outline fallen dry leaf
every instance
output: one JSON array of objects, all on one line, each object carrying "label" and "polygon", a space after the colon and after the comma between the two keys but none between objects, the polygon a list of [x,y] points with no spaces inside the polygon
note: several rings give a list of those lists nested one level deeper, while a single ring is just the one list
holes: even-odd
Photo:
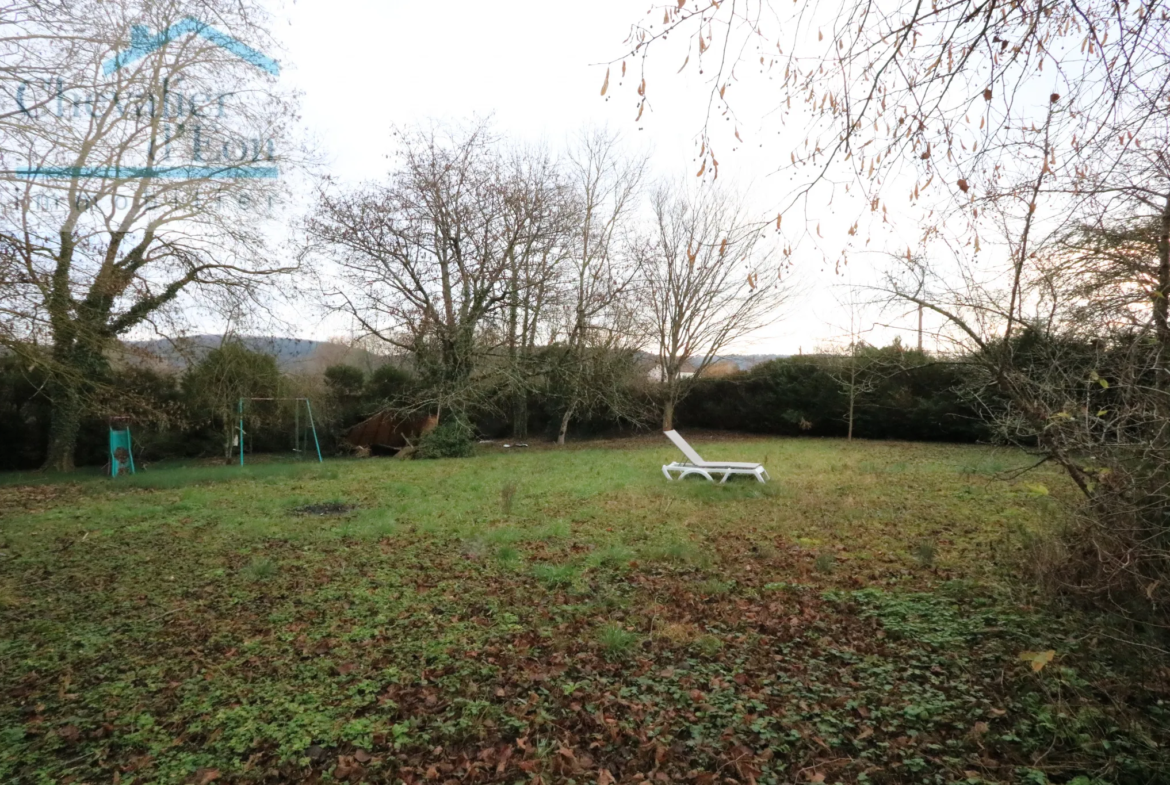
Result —
[{"label": "fallen dry leaf", "polygon": [[1034,672],[1038,672],[1053,660],[1056,652],[1053,649],[1041,652],[1024,651],[1020,653],[1019,658],[1021,660],[1030,662]]},{"label": "fallen dry leaf", "polygon": [[190,782],[194,785],[205,785],[221,778],[221,772],[215,768],[200,768],[194,774]]}]

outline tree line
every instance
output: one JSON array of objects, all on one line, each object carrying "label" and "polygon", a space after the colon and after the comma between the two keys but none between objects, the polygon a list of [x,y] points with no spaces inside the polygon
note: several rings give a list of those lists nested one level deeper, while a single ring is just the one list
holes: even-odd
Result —
[{"label": "tree line", "polygon": [[769,237],[729,192],[672,181],[646,182],[646,159],[625,152],[617,134],[599,130],[582,133],[561,156],[498,138],[486,121],[460,126],[423,125],[398,133],[400,157],[386,181],[356,188],[323,188],[315,214],[307,222],[305,256],[321,271],[327,302],[389,348],[410,357],[420,382],[414,405],[461,416],[507,387],[512,398],[509,414],[518,436],[526,434],[526,400],[535,392],[557,401],[560,443],[574,421],[605,412],[632,422],[646,420],[643,403],[621,380],[632,371],[629,359],[639,350],[655,354],[662,385],[658,416],[664,428],[671,427],[675,408],[700,373],[737,339],[777,316],[789,292]]},{"label": "tree line", "polygon": [[[413,411],[432,394],[417,367],[404,354],[369,369],[339,362],[313,374],[282,371],[272,356],[230,336],[182,370],[163,368],[129,357],[110,363],[106,383],[132,392],[133,404],[121,396],[87,412],[80,422],[76,463],[96,467],[106,464],[108,424],[131,426],[137,460],[147,465],[163,459],[217,458],[232,464],[238,458],[239,399],[310,397],[321,447],[327,456],[354,454],[344,435],[350,428],[380,411]],[[857,352],[778,358],[740,372],[698,377],[677,411],[678,427],[815,437],[855,435],[860,438],[968,442],[992,439],[976,400],[966,395],[973,379],[963,363],[943,362],[895,343],[883,348],[863,346]],[[516,440],[563,437],[563,407],[571,392],[556,387],[573,381],[551,375],[540,385],[530,385],[519,407],[509,375],[502,374],[459,414],[465,444],[477,438]],[[45,371],[26,366],[17,354],[0,358],[0,438],[11,447],[0,458],[0,470],[28,470],[41,466],[48,450],[52,403],[45,393]],[[638,408],[643,419],[631,418],[632,408],[596,407],[576,418],[569,433],[576,438],[630,433],[655,423],[668,392],[657,375],[655,358],[642,352],[595,358],[597,363],[622,372],[611,375],[616,395]],[[249,401],[244,412],[245,452],[291,455],[295,445],[294,429],[306,426],[288,400]],[[553,368],[563,359],[564,346],[535,351],[532,364]],[[858,367],[848,379],[861,385],[850,410],[851,389],[841,372],[853,362]]]}]

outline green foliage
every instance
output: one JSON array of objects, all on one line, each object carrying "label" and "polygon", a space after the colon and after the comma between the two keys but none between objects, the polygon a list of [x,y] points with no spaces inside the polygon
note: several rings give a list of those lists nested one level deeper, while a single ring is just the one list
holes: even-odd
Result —
[{"label": "green foliage", "polygon": [[619,567],[628,564],[635,556],[634,551],[628,547],[618,544],[613,544],[597,550],[590,556],[590,560],[594,565],[606,567]]},{"label": "green foliage", "polygon": [[379,367],[370,373],[365,383],[364,396],[371,408],[377,408],[388,403],[398,401],[409,394],[414,388],[417,382],[411,374],[395,365],[388,363]]},{"label": "green foliage", "polygon": [[700,564],[706,562],[707,558],[693,543],[675,539],[643,548],[642,555],[647,561],[658,561],[679,564]]},{"label": "green foliage", "polygon": [[698,650],[704,657],[713,658],[717,656],[724,647],[723,641],[715,635],[706,634],[698,637],[695,641],[695,645]]},{"label": "green foliage", "polygon": [[[224,455],[228,452],[238,398],[296,394],[312,396],[322,450],[329,455],[346,430],[384,407],[415,405],[424,381],[391,362],[370,372],[345,364],[329,366],[319,381],[281,374],[273,357],[251,350],[243,341],[230,339],[205,354],[185,375],[156,372],[137,365],[110,367],[109,362],[94,371],[118,394],[82,423],[77,460],[80,465],[102,465],[106,458],[106,413],[131,414],[136,448],[145,464],[167,458]],[[833,374],[843,360],[838,357],[799,357],[774,361],[726,378],[701,380],[675,416],[684,427],[696,426],[793,435],[843,435],[845,399]],[[859,400],[855,432],[861,437],[965,441],[984,439],[989,435],[960,394],[966,376],[962,366],[941,364],[897,347],[862,350],[866,369],[882,368],[878,383]],[[489,436],[512,435],[520,417],[526,432],[555,435],[573,386],[566,386],[567,355],[563,346],[542,348],[532,360],[534,367],[550,369],[539,386],[519,402],[509,387],[466,412],[466,427]],[[589,368],[571,373],[578,382],[584,372],[596,390],[577,403],[571,425],[574,435],[612,433],[640,420],[650,402],[636,352],[589,355]],[[14,355],[0,359],[0,438],[15,447],[0,457],[0,468],[27,469],[40,465],[45,451],[49,407],[43,395],[44,369],[25,367]],[[295,417],[286,403],[249,403],[248,450],[258,453],[287,451]],[[439,457],[470,454],[470,439],[445,430],[444,444],[422,452]],[[991,463],[974,471],[990,472]]]},{"label": "green foliage", "polygon": [[598,640],[607,656],[613,658],[624,657],[631,651],[638,641],[638,636],[634,633],[627,630],[620,624],[608,623],[602,626],[598,632]]},{"label": "green foliage", "polygon": [[2,355],[0,359],[0,444],[5,445],[0,455],[0,469],[9,470],[36,467],[44,460],[50,411],[48,398],[41,394],[47,378],[43,368],[33,366],[16,355]]},{"label": "green foliage", "polygon": [[571,585],[578,575],[578,569],[572,564],[542,564],[533,565],[532,574],[543,583],[551,587],[565,587]]},{"label": "green foliage", "polygon": [[[187,407],[175,374],[133,364],[112,366],[105,362],[94,370],[95,381],[100,382],[102,394],[89,399],[89,408],[82,420],[75,457],[78,465],[102,465],[108,460],[108,429],[111,416],[129,416],[136,460],[140,463],[153,461],[165,456],[186,454],[189,448],[184,432],[188,419]],[[45,457],[50,408],[46,392],[47,375],[42,365],[29,362],[17,355],[0,356],[0,443],[6,446],[0,454],[0,470],[39,468]]]},{"label": "green foliage", "polygon": [[710,578],[699,583],[695,586],[695,590],[700,596],[709,597],[718,597],[729,593],[735,588],[735,581],[726,581],[715,578]]},{"label": "green foliage", "polygon": [[[277,396],[281,378],[275,357],[248,349],[241,340],[229,339],[210,351],[183,377],[182,386],[192,424],[203,427],[192,432],[192,441],[200,440],[199,451],[205,454],[219,452],[227,458],[231,451],[239,417],[240,398],[271,398]],[[276,419],[277,403],[273,401],[247,402],[245,409],[245,429],[251,437],[252,449],[264,450]]]},{"label": "green foliage", "polygon": [[496,549],[495,554],[496,559],[507,566],[515,563],[520,559],[520,552],[515,546],[509,545],[503,545]]},{"label": "green foliage", "polygon": [[326,388],[330,395],[336,399],[350,399],[358,397],[362,394],[365,381],[365,374],[363,370],[354,366],[342,364],[336,364],[326,368],[323,375]]},{"label": "green foliage", "polygon": [[183,378],[183,388],[194,408],[203,407],[214,415],[232,417],[237,410],[238,400],[243,397],[275,397],[281,376],[274,356],[249,349],[242,341],[227,339],[218,347],[208,352]]},{"label": "green foliage", "polygon": [[416,457],[423,459],[432,459],[470,457],[474,452],[474,433],[467,421],[455,416],[445,417],[432,431],[423,435],[419,441]]},{"label": "green foliage", "polygon": [[[831,355],[782,358],[758,365],[746,372],[722,378],[700,380],[677,414],[683,426],[790,435],[845,436],[848,399],[839,380],[846,357]],[[970,373],[963,365],[937,363],[920,353],[895,344],[884,348],[865,347],[859,351],[862,385],[867,391],[856,400],[854,435],[863,438],[969,442],[989,439],[990,434],[975,405],[962,395]]]}]

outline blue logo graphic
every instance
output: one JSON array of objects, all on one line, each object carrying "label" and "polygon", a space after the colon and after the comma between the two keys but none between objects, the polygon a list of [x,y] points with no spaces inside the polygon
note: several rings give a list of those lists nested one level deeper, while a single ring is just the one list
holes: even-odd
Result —
[{"label": "blue logo graphic", "polygon": [[107,75],[156,51],[166,44],[182,36],[193,33],[199,35],[248,63],[275,76],[280,74],[279,64],[268,56],[207,24],[190,17],[187,17],[163,31],[152,33],[149,28],[139,25],[133,26],[131,33],[131,44],[129,49],[117,52],[114,56],[103,63],[102,70]]}]

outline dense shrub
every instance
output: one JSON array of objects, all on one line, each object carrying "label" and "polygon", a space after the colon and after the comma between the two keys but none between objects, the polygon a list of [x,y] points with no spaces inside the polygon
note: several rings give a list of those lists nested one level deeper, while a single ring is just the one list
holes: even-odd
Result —
[{"label": "dense shrub", "polygon": [[436,428],[421,437],[416,453],[416,457],[426,459],[465,457],[472,455],[475,441],[473,428],[461,417],[445,417]]},{"label": "dense shrub", "polygon": [[[788,435],[843,436],[847,433],[848,399],[843,370],[848,358],[837,356],[788,357],[763,363],[746,372],[721,378],[701,380],[680,406],[676,419],[682,427],[697,427]],[[867,349],[859,361],[864,361],[854,410],[854,435],[863,438],[972,442],[991,437],[974,404],[963,393],[967,373],[961,364],[939,362],[896,345],[882,349]]]},{"label": "dense shrub", "polygon": [[[184,375],[182,384],[188,412],[195,427],[189,436],[203,454],[213,454],[217,447],[225,459],[230,459],[240,417],[239,404],[242,398],[273,398],[280,393],[281,375],[274,357],[250,349],[241,341],[229,340],[211,351]],[[247,449],[263,452],[273,448],[268,446],[272,432],[278,406],[276,401],[246,402],[243,414]]]},{"label": "dense shrub", "polygon": [[[181,386],[181,375],[171,371],[139,366],[123,366],[111,370],[111,397],[104,405],[109,415],[128,418],[120,423],[130,427],[135,459],[140,464],[172,456],[190,455],[188,411]],[[94,414],[83,422],[76,457],[78,465],[101,465],[107,461],[109,418]]]},{"label": "dense shrub", "polygon": [[389,362],[373,370],[366,379],[362,394],[367,404],[377,408],[388,403],[399,401],[409,396],[417,385],[417,379],[408,371]]},{"label": "dense shrub", "polygon": [[341,399],[353,399],[361,396],[365,382],[365,374],[363,370],[354,366],[342,364],[336,364],[328,367],[324,370],[323,377],[329,396]]},{"label": "dense shrub", "polygon": [[832,379],[820,364],[809,358],[792,358],[771,361],[754,367],[748,372],[720,378],[700,380],[691,393],[680,405],[675,419],[680,426],[686,426],[791,435],[806,433],[817,435],[842,435],[845,401],[838,383]]},{"label": "dense shrub", "polygon": [[[183,429],[185,413],[177,375],[147,367],[127,366],[106,366],[97,375],[101,393],[89,400],[90,410],[81,422],[76,453],[76,465],[102,465],[108,460],[108,433],[112,418],[118,418],[119,424],[130,424],[136,458],[147,460],[184,453],[188,441]],[[29,365],[13,354],[0,358],[0,443],[6,446],[0,454],[0,470],[26,470],[39,468],[44,463],[51,410],[45,390],[45,374],[40,367]]]},{"label": "dense shrub", "polygon": [[43,462],[46,448],[49,418],[49,401],[42,393],[45,380],[43,370],[31,368],[14,355],[0,357],[0,441],[5,447],[0,453],[0,470],[9,470],[35,468]]},{"label": "dense shrub", "polygon": [[321,420],[318,426],[319,433],[332,448],[340,443],[348,429],[360,422],[380,407],[371,404],[366,393],[367,380],[364,371],[357,367],[342,364],[326,367],[323,377],[325,391],[324,400],[317,402]]}]

